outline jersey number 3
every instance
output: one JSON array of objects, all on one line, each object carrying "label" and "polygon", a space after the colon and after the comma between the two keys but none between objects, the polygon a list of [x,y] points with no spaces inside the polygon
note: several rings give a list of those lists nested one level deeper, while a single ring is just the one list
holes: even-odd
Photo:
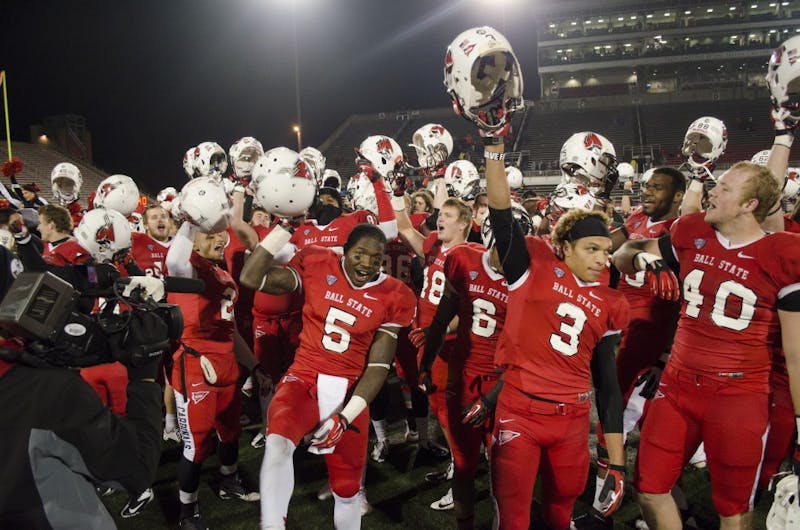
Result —
[{"label": "jersey number 3", "polygon": [[578,352],[580,335],[587,321],[587,317],[582,309],[568,302],[561,302],[555,312],[558,316],[562,318],[559,329],[559,333],[552,333],[549,342],[552,347],[561,354],[568,356],[573,356]]}]

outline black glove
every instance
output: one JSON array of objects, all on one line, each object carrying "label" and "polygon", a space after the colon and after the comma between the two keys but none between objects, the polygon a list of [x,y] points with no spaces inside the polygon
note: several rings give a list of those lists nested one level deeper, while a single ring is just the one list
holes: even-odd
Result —
[{"label": "black glove", "polygon": [[437,387],[432,383],[431,375],[429,371],[420,371],[418,378],[418,388],[423,391],[427,395],[431,395],[436,391]]},{"label": "black glove", "polygon": [[608,518],[619,508],[624,494],[624,487],[626,474],[626,470],[624,466],[616,465],[610,465],[598,498],[601,505],[600,514],[604,517]]},{"label": "black glove", "polygon": [[656,365],[653,366],[645,372],[641,374],[634,384],[638,387],[643,384],[643,388],[639,391],[639,395],[649,400],[654,397],[659,386],[661,374],[665,365],[665,362],[659,360]]},{"label": "black glove", "polygon": [[480,396],[477,400],[463,410],[462,415],[462,423],[467,424],[468,423],[477,428],[488,422],[493,415],[496,405],[495,401],[485,396]]}]

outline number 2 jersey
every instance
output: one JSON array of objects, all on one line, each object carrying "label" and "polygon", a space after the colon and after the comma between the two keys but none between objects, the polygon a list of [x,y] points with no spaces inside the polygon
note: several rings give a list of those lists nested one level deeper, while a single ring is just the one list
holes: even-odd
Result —
[{"label": "number 2 jersey", "polygon": [[352,383],[363,373],[372,343],[378,328],[384,325],[404,327],[410,325],[415,313],[416,300],[412,291],[400,281],[380,272],[378,277],[359,288],[352,285],[343,268],[344,257],[332,250],[315,246],[309,246],[297,252],[287,266],[295,270],[300,278],[306,302],[303,308],[303,326],[294,362],[288,372],[313,377],[320,373],[348,378]]},{"label": "number 2 jersey", "polygon": [[564,262],[558,258],[545,240],[526,235],[526,244],[530,258],[530,265],[525,274],[509,287],[509,296],[505,326],[500,340],[503,351],[502,364],[506,366],[504,380],[523,392],[558,402],[575,403],[590,390],[590,363],[595,346],[606,336],[620,333],[628,324],[628,303],[623,294],[599,282],[586,283],[576,278]]},{"label": "number 2 jersey", "polygon": [[156,240],[147,234],[138,232],[131,233],[132,245],[131,252],[135,262],[148,276],[152,276],[156,278],[163,278],[168,275],[166,267],[166,255],[169,249],[171,241],[163,242]]},{"label": "number 2 jersey", "polygon": [[681,216],[673,225],[669,235],[659,239],[662,254],[666,257],[671,253],[678,260],[683,288],[683,303],[670,361],[678,369],[712,377],[734,378],[754,391],[767,391],[771,360],[780,348],[780,327],[776,308],[782,298],[800,296],[800,236],[784,232],[772,233],[745,245],[731,245],[709,224],[705,222],[703,213]]}]

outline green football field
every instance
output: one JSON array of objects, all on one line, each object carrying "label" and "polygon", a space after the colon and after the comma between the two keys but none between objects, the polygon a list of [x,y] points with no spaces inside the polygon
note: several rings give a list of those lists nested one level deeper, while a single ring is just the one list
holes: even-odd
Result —
[{"label": "green football field", "polygon": [[[374,510],[362,518],[362,527],[366,529],[433,529],[456,528],[453,511],[437,512],[428,507],[446,493],[449,484],[432,485],[425,482],[425,473],[445,468],[448,460],[439,460],[419,451],[416,445],[403,442],[403,421],[393,421],[391,426],[389,458],[383,463],[368,462],[367,481],[367,497]],[[115,493],[105,499],[110,512],[114,514],[120,529],[178,528],[178,504],[176,468],[181,448],[176,444],[168,444],[163,449],[160,468],[154,485],[155,499],[138,518],[125,520],[118,515],[127,499],[127,494]],[[332,528],[333,500],[319,501],[315,495],[327,479],[323,457],[310,454],[301,448],[296,451],[294,459],[296,484],[289,510],[287,528],[318,529]],[[204,462],[199,494],[201,512],[206,523],[211,529],[257,529],[259,518],[259,504],[219,499],[216,493],[219,463],[213,455]],[[711,503],[708,472],[688,467],[682,476],[682,486],[689,504],[689,510],[702,530],[719,528]],[[480,467],[476,482],[476,528],[490,529],[492,520],[492,505],[489,493],[488,465],[484,460]],[[244,431],[240,445],[240,470],[245,480],[256,486],[263,452],[249,446],[253,431]],[[628,488],[624,504],[614,517],[616,529],[634,529],[639,511]],[[765,529],[764,521],[773,497],[766,493],[756,508],[755,529]],[[628,450],[629,470],[632,470],[639,435],[635,431],[630,437]],[[584,513],[591,504],[588,491],[576,504],[574,514]],[[532,507],[532,528],[542,528],[538,517],[538,491]],[[593,434],[589,443],[594,449],[595,438]]]}]

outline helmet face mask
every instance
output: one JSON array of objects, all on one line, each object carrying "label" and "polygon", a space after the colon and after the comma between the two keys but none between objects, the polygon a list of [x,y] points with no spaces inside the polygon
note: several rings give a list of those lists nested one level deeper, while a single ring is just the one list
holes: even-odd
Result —
[{"label": "helmet face mask", "polygon": [[448,165],[444,174],[444,182],[447,187],[449,196],[467,199],[469,196],[477,193],[480,183],[480,176],[476,167],[469,160],[458,160]]},{"label": "helmet face mask", "polygon": [[308,164],[312,171],[317,182],[317,186],[322,186],[322,177],[324,173],[327,159],[319,150],[313,147],[305,147],[299,152],[299,156]]},{"label": "helmet face mask", "polygon": [[67,204],[78,200],[83,181],[80,171],[74,164],[67,162],[63,162],[56,165],[51,172],[51,185],[54,197],[62,204]]},{"label": "helmet face mask", "polygon": [[495,29],[487,26],[467,30],[458,35],[447,48],[444,69],[444,83],[453,102],[454,110],[476,124],[480,129],[494,131],[504,128],[510,115],[523,106],[522,92],[523,82],[519,64],[507,39]]},{"label": "helmet face mask", "polygon": [[221,177],[226,172],[228,165],[228,161],[225,152],[217,142],[203,142],[196,147],[195,152],[195,162],[194,167],[198,176],[214,176]]},{"label": "helmet face mask", "polygon": [[254,138],[249,136],[241,138],[232,144],[229,150],[229,157],[234,170],[235,177],[249,177],[252,173],[252,169],[258,159],[264,153],[262,144]]},{"label": "helmet face mask", "polygon": [[704,174],[713,178],[713,169],[714,165],[724,152],[727,145],[727,129],[722,121],[714,117],[704,116],[694,121],[689,127],[684,138],[684,142],[681,152],[686,158],[686,162],[694,174]]},{"label": "helmet face mask", "polygon": [[453,151],[453,140],[452,136],[442,125],[430,123],[419,128],[412,137],[412,144],[409,145],[414,148],[416,152],[419,165],[426,168],[434,168],[444,163]]},{"label": "helmet face mask", "polygon": [[594,196],[598,196],[604,191],[609,180],[616,182],[618,176],[616,154],[613,144],[606,137],[591,131],[585,131],[573,134],[563,145],[560,154],[560,167],[567,177],[576,183],[590,190]]}]

